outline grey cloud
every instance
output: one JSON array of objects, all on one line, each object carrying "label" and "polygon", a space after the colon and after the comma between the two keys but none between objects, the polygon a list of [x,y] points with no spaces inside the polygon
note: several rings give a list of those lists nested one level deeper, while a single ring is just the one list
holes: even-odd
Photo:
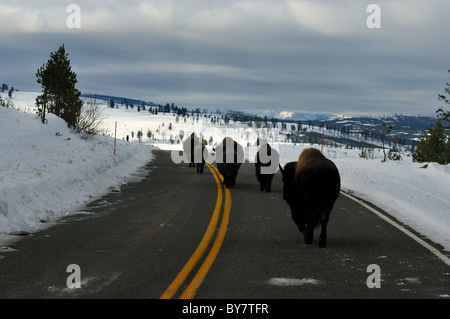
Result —
[{"label": "grey cloud", "polygon": [[[436,108],[436,94],[441,92],[448,78],[450,43],[445,41],[450,22],[441,18],[445,8],[450,9],[448,1],[437,1],[440,10],[411,1],[407,12],[414,14],[417,21],[410,21],[393,2],[379,1],[382,8],[382,29],[371,30],[364,26],[367,15],[361,2],[346,1],[353,9],[337,10],[343,17],[333,17],[334,1],[321,1],[329,21],[323,21],[324,26],[313,20],[303,22],[289,9],[291,1],[224,1],[216,2],[200,1],[109,1],[107,5],[100,1],[79,1],[84,17],[81,30],[58,29],[55,23],[44,24],[33,32],[25,32],[19,28],[9,30],[0,37],[1,80],[23,89],[38,89],[34,74],[36,70],[60,44],[65,43],[73,68],[78,75],[78,87],[83,91],[140,98],[158,103],[175,102],[179,105],[229,108],[234,107],[244,110],[264,109],[293,111],[368,114],[402,113],[407,114],[432,114]],[[56,11],[44,13],[45,17],[63,21],[68,13]],[[436,19],[424,18],[419,21],[417,15],[420,10],[430,10]],[[35,9],[57,5],[57,1],[36,1]],[[335,26],[340,27],[339,32],[323,32]],[[310,14],[320,16],[321,12],[314,9]],[[349,25],[343,24],[347,14]]]}]

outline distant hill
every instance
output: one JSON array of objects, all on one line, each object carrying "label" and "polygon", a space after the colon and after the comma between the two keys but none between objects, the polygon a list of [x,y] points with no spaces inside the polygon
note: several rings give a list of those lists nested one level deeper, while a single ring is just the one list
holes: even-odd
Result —
[{"label": "distant hill", "polygon": [[[329,113],[308,113],[284,111],[279,112],[268,110],[255,114],[245,114],[239,111],[229,111],[225,114],[229,114],[234,121],[261,121],[265,118],[270,121],[275,119],[281,122],[297,125],[300,121],[303,126],[302,133],[296,126],[290,125],[291,130],[290,137],[292,141],[301,142],[315,141],[321,139],[323,129],[328,131],[328,139],[341,144],[345,144],[357,147],[368,147],[380,144],[383,134],[383,123],[394,126],[390,134],[386,134],[385,138],[387,145],[394,145],[396,138],[399,144],[413,148],[435,118],[426,116],[406,116],[397,114],[388,116],[341,116]],[[97,94],[82,94],[82,97],[91,97],[104,101],[107,105],[112,99],[116,106],[123,105],[127,103],[137,106],[143,103],[147,106],[152,107],[158,106],[158,104],[137,99]],[[196,112],[202,112],[197,109]],[[167,112],[171,112],[170,108]]]},{"label": "distant hill", "polygon": [[280,112],[270,111],[265,111],[260,114],[264,117],[265,116],[270,119],[271,118],[276,118],[282,120],[297,121],[320,120],[318,121],[327,120],[336,117],[336,115],[334,114],[322,113],[310,113],[294,112],[284,111]]},{"label": "distant hill", "polygon": [[398,143],[404,145],[408,145],[413,147],[418,144],[419,139],[423,136],[423,132],[426,131],[435,118],[426,116],[405,116],[397,115],[373,117],[366,116],[352,117],[334,117],[324,121],[316,120],[308,121],[308,126],[310,123],[314,126],[321,126],[333,131],[340,132],[342,136],[353,139],[357,139],[363,141],[367,141],[382,140],[383,129],[383,122],[387,125],[392,125],[392,131],[386,134],[386,141],[391,144],[398,137]]},{"label": "distant hill", "polygon": [[89,98],[89,97],[105,101],[107,105],[109,101],[113,100],[115,104],[123,104],[127,102],[128,102],[128,104],[138,105],[142,105],[143,101],[145,104],[145,106],[157,106],[159,105],[152,102],[149,102],[141,100],[123,97],[119,97],[107,95],[95,94],[81,94],[81,97]]}]

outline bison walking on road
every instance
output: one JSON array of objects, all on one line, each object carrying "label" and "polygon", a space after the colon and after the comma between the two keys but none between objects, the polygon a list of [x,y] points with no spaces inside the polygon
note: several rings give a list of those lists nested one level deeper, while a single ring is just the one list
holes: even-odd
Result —
[{"label": "bison walking on road", "polygon": [[260,185],[260,191],[271,192],[271,186],[274,175],[278,169],[279,163],[279,155],[277,151],[271,147],[268,143],[265,142],[261,144],[256,156],[255,163],[255,169],[256,177]]},{"label": "bison walking on road", "polygon": [[197,145],[195,149],[194,150],[194,156],[195,160],[194,161],[196,166],[197,172],[198,173],[202,174],[204,170],[205,163],[208,156],[208,151],[205,145],[202,143],[201,145]]},{"label": "bison walking on road", "polygon": [[201,145],[201,141],[200,140],[195,134],[196,133],[192,133],[183,143],[183,151],[185,155],[185,159],[189,161],[189,167],[195,167],[195,153],[194,151],[197,146]]},{"label": "bison walking on road", "polygon": [[227,188],[233,188],[236,184],[236,180],[239,170],[241,166],[244,161],[244,151],[242,146],[231,138],[226,136],[219,145],[215,148],[216,154],[217,168],[224,178],[223,183]]},{"label": "bison walking on road", "polygon": [[283,191],[283,198],[289,205],[291,209],[293,219],[299,230],[304,236],[305,244],[312,244],[314,229],[320,225],[321,229],[319,240],[319,247],[326,247],[327,237],[326,231],[330,213],[334,204],[340,193],[340,176],[337,168],[333,162],[325,157],[319,150],[312,148],[308,148],[303,151],[300,156],[298,162],[291,162],[286,164],[284,168],[280,167],[282,173],[284,186]]},{"label": "bison walking on road", "polygon": [[196,167],[198,173],[203,173],[205,163],[209,153],[206,147],[205,148],[204,140],[200,140],[193,132],[183,143],[184,160],[185,160],[189,163],[189,167]]}]

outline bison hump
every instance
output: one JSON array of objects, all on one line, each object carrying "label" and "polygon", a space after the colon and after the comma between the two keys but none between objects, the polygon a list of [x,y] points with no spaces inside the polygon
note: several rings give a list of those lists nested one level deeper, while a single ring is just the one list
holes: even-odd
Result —
[{"label": "bison hump", "polygon": [[319,150],[311,148],[303,151],[296,166],[295,170],[294,183],[305,192],[310,193],[314,192],[339,193],[340,189],[340,176],[337,168],[335,164],[324,156]]}]

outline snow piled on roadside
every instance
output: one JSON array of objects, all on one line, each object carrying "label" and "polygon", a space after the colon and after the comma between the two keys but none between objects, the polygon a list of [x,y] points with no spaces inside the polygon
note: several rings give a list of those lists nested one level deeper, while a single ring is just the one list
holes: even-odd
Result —
[{"label": "snow piled on roadside", "polygon": [[337,166],[345,174],[341,174],[345,188],[352,191],[355,195],[372,203],[384,210],[402,222],[433,241],[439,243],[444,246],[445,250],[450,251],[450,166],[433,163],[429,163],[427,168],[420,168],[425,164],[414,163],[409,157],[400,162],[394,161],[383,163],[378,160],[359,160],[356,166],[352,160],[342,159],[336,161]]},{"label": "snow piled on roadside", "polygon": [[47,226],[51,222],[74,212],[80,207],[125,183],[130,176],[152,159],[151,147],[121,141],[117,141],[116,155],[114,157],[114,139],[101,136],[91,136],[86,139],[70,130],[64,121],[52,114],[47,114],[48,124],[44,126],[39,118],[34,114],[28,114],[9,108],[0,107],[0,239],[9,234],[32,233]]}]

